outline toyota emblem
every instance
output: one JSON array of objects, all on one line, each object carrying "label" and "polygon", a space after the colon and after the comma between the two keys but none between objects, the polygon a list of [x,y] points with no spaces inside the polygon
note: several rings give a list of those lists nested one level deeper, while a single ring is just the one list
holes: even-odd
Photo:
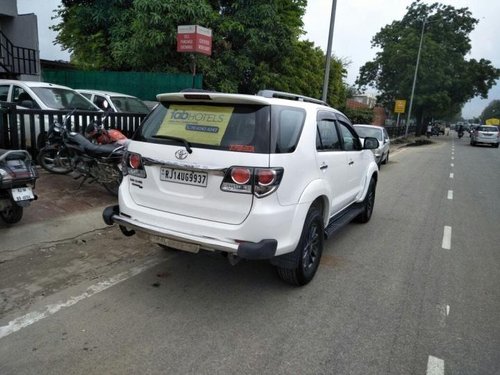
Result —
[{"label": "toyota emblem", "polygon": [[187,151],[183,149],[180,149],[175,152],[175,157],[180,160],[183,160],[187,158],[188,154],[188,152]]}]

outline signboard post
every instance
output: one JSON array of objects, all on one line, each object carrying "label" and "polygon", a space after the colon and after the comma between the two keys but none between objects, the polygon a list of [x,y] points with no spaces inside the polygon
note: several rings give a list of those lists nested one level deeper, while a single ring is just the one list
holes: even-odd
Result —
[{"label": "signboard post", "polygon": [[400,114],[405,112],[406,102],[406,100],[395,100],[395,105],[394,112],[398,114],[397,117],[397,126],[399,126]]},{"label": "signboard post", "polygon": [[196,66],[195,53],[197,53],[210,56],[212,52],[212,30],[198,25],[179,25],[177,33],[177,52],[186,53],[191,53],[191,58],[193,62],[192,70],[193,78],[192,86],[194,87],[194,83],[196,72]]}]

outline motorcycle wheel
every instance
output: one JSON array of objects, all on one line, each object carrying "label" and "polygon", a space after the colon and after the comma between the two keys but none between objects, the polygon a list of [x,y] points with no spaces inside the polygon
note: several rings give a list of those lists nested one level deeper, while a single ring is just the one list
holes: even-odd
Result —
[{"label": "motorcycle wheel", "polygon": [[43,168],[48,171],[55,174],[66,174],[72,171],[73,169],[71,165],[71,159],[67,149],[42,148],[38,154],[37,159],[38,164]]},{"label": "motorcycle wheel", "polygon": [[23,215],[23,207],[17,206],[19,205],[14,204],[13,206],[7,208],[3,211],[0,212],[0,216],[4,222],[8,224],[12,224],[16,223],[20,221]]},{"label": "motorcycle wheel", "polygon": [[114,181],[110,182],[102,183],[102,184],[106,190],[110,193],[115,196],[118,196],[118,191],[123,178],[123,175],[121,171],[120,171],[117,166],[115,171],[116,175],[116,179]]}]

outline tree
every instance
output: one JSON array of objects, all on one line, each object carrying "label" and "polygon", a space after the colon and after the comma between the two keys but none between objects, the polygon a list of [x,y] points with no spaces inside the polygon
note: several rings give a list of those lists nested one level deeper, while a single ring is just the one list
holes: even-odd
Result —
[{"label": "tree", "polygon": [[372,47],[378,47],[382,50],[377,53],[375,59],[364,64],[361,68],[357,83],[359,87],[373,86],[380,91],[379,101],[391,107],[396,99],[410,98],[411,90],[421,33],[424,27],[420,63],[412,110],[417,120],[417,135],[420,135],[424,119],[454,117],[468,100],[478,95],[485,98],[489,90],[500,76],[500,70],[492,66],[489,60],[464,59],[471,49],[469,35],[478,22],[467,8],[456,9],[452,6],[436,3],[429,5],[417,0],[408,7],[406,15],[402,19],[382,28],[372,39]]}]

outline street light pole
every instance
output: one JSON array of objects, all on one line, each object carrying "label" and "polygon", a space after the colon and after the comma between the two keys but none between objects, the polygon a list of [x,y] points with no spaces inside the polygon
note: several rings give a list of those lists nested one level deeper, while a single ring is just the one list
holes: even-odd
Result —
[{"label": "street light pole", "polygon": [[326,102],[327,98],[329,78],[332,47],[332,43],[334,27],[335,20],[336,6],[337,0],[332,0],[332,5],[330,25],[327,50],[326,57],[326,62],[323,87],[322,98],[323,101]]},{"label": "street light pole", "polygon": [[425,17],[423,21],[421,33],[419,46],[416,63],[413,81],[411,93],[409,106],[407,118],[406,122],[405,137],[409,136],[408,135],[408,130],[410,119],[413,102],[415,88],[416,84],[418,69],[419,68],[420,56],[422,47],[424,31],[427,19],[427,17]]}]

